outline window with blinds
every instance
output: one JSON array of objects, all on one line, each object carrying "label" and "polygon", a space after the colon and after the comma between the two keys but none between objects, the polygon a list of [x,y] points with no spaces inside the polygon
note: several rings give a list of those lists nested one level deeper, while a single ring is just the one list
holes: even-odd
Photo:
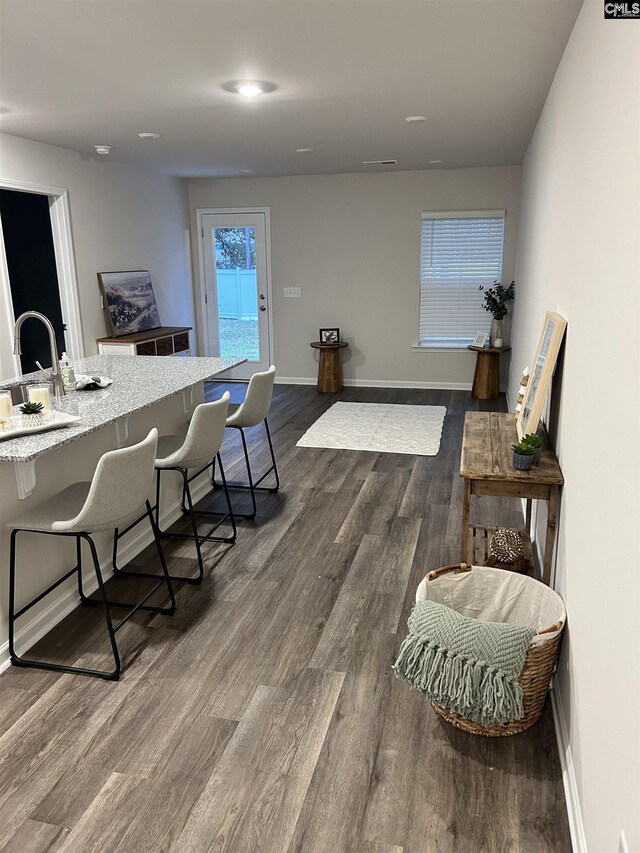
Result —
[{"label": "window with blinds", "polygon": [[491,285],[495,280],[501,281],[505,211],[428,212],[422,215],[421,238],[419,345],[427,347],[466,347],[479,332],[488,331],[491,317],[482,307],[483,296],[479,289],[480,285]]}]

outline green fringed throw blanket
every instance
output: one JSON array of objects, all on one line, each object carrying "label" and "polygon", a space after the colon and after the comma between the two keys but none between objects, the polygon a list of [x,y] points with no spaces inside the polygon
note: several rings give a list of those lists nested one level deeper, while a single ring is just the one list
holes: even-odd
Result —
[{"label": "green fringed throw blanket", "polygon": [[444,605],[430,601],[418,601],[408,620],[409,634],[403,642],[393,668],[397,674],[436,703],[466,718],[484,725],[505,724],[524,717],[522,688],[518,681],[531,640],[535,633],[533,628],[503,623],[483,622],[462,615]]}]

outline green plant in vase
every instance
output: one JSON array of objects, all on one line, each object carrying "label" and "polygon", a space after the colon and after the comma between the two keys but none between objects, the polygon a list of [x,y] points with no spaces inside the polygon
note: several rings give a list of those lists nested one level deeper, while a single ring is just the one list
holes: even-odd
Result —
[{"label": "green plant in vase", "polygon": [[502,321],[506,315],[508,310],[508,303],[514,300],[515,296],[515,280],[506,288],[502,283],[495,281],[493,286],[486,289],[483,285],[479,286],[479,290],[484,292],[484,296],[482,307],[493,316],[491,327],[491,345],[500,347],[503,345],[502,332]]},{"label": "green plant in vase", "polygon": [[533,466],[535,453],[535,448],[533,447],[523,439],[517,443],[512,445],[513,455],[513,467],[518,470],[527,471]]},{"label": "green plant in vase", "polygon": [[19,408],[22,418],[22,424],[26,427],[38,426],[44,423],[44,406],[42,402],[28,402],[21,405]]},{"label": "green plant in vase", "polygon": [[522,442],[533,448],[534,452],[534,465],[540,460],[544,443],[542,438],[537,434],[528,434],[523,437]]}]

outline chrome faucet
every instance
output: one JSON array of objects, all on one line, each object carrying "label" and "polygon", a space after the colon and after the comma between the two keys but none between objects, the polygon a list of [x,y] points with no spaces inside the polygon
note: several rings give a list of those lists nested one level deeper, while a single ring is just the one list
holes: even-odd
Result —
[{"label": "chrome faucet", "polygon": [[40,312],[32,311],[28,311],[21,314],[16,320],[14,330],[14,340],[13,355],[22,355],[20,336],[20,330],[24,321],[30,318],[34,318],[40,320],[45,326],[49,335],[50,353],[52,363],[52,367],[50,371],[46,370],[37,362],[36,363],[43,371],[47,380],[53,383],[55,397],[59,398],[65,395],[65,391],[63,379],[59,365],[59,356],[56,343],[55,335],[55,331],[52,324],[48,318]]}]

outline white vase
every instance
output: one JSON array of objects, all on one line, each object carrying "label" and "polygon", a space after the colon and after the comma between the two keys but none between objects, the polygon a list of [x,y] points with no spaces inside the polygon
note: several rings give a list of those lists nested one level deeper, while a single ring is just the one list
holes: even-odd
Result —
[{"label": "white vase", "polygon": [[492,347],[502,347],[502,321],[494,318],[491,323],[490,342]]}]

